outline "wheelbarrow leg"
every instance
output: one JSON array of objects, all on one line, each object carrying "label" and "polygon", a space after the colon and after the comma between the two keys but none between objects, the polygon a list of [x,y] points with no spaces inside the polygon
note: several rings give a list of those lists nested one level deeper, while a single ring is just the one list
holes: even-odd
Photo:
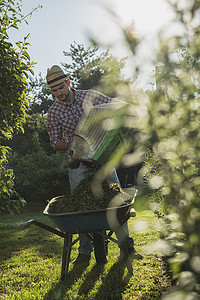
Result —
[{"label": "wheelbarrow leg", "polygon": [[101,264],[105,264],[107,262],[108,248],[108,242],[106,236],[106,232],[94,232],[93,235],[93,240],[94,250],[96,261],[97,263]]},{"label": "wheelbarrow leg", "polygon": [[133,275],[133,272],[132,261],[131,261],[129,253],[128,248],[125,242],[122,242],[120,245],[120,249],[121,249],[123,253],[125,258],[125,262],[128,270],[128,273],[131,275]]},{"label": "wheelbarrow leg", "polygon": [[125,261],[128,271],[130,275],[133,275],[133,271],[132,262],[130,258],[128,246],[125,240],[125,236],[127,236],[127,227],[123,225],[125,225],[124,223],[122,226],[118,228],[115,232],[118,240],[118,244],[122,253],[124,256]]},{"label": "wheelbarrow leg", "polygon": [[63,253],[62,258],[62,262],[61,275],[61,279],[62,281],[65,280],[68,272],[69,262],[70,258],[71,246],[72,238],[72,234],[66,233],[66,235],[64,239]]}]

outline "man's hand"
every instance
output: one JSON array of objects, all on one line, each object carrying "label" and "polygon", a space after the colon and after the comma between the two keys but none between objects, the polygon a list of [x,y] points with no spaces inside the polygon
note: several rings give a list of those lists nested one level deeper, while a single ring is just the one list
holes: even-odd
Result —
[{"label": "man's hand", "polygon": [[68,149],[68,148],[67,144],[63,141],[58,141],[55,146],[55,149],[59,151],[64,151]]}]

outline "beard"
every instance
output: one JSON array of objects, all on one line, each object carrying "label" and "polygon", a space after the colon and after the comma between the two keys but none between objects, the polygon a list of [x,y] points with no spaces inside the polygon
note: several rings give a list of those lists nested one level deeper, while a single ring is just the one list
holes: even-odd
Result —
[{"label": "beard", "polygon": [[68,96],[68,94],[61,94],[58,98],[59,100],[67,102]]},{"label": "beard", "polygon": [[68,90],[66,94],[64,93],[60,95],[57,97],[59,100],[67,103],[70,102],[70,90],[68,87]]}]

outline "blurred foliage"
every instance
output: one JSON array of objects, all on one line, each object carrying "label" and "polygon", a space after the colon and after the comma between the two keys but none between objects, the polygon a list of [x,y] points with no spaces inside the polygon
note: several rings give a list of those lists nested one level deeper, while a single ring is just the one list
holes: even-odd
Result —
[{"label": "blurred foliage", "polygon": [[1,90],[0,95],[0,140],[1,144],[0,149],[0,194],[1,199],[0,206],[1,212],[9,211],[10,212],[14,209],[18,209],[20,203],[24,204],[24,203],[17,193],[13,189],[13,174],[11,170],[6,168],[7,155],[8,151],[8,147],[2,145],[2,141],[5,139],[11,139],[14,132],[24,131],[22,125],[23,125],[28,107],[28,101],[26,95],[28,91],[28,85],[27,78],[29,73],[33,73],[32,69],[33,64],[27,51],[29,43],[27,42],[28,36],[24,37],[24,40],[16,42],[16,46],[9,42],[9,36],[8,31],[10,28],[14,28],[18,30],[18,25],[22,22],[23,16],[21,13],[21,9],[20,0],[18,2],[1,0],[0,3],[0,17],[1,21],[0,32],[0,86]]},{"label": "blurred foliage", "polygon": [[[138,176],[138,184],[144,177],[144,181],[152,192],[152,198],[155,202],[153,206],[159,218],[163,220],[162,227],[162,236],[165,240],[166,249],[171,249],[168,253],[169,263],[174,276],[175,284],[173,288],[164,299],[199,299],[200,295],[200,205],[199,197],[200,187],[200,175],[199,171],[200,153],[199,126],[200,114],[199,110],[200,80],[200,1],[191,1],[167,0],[175,14],[174,21],[158,33],[158,39],[159,46],[152,63],[156,66],[155,74],[156,88],[144,93],[139,92],[130,84],[122,84],[118,95],[124,94],[124,99],[133,103],[132,118],[128,117],[127,125],[140,131],[136,147],[133,152],[125,155],[122,161],[125,165],[134,165],[144,148],[148,149],[145,164]],[[123,29],[127,45],[132,52],[134,61],[137,61],[138,47],[140,40],[135,37],[134,28]],[[181,30],[177,35],[172,33],[176,32],[177,25]],[[136,72],[143,67],[138,65]],[[154,245],[152,252],[156,251]],[[165,217],[161,211],[165,211]],[[116,159],[115,164],[119,163]]]}]

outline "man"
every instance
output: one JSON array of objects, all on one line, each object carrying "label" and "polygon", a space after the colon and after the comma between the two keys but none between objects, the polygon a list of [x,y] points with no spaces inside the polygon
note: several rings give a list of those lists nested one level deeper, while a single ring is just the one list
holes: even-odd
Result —
[{"label": "man", "polygon": [[[84,109],[84,103],[92,103],[92,105],[97,105],[105,103],[109,103],[112,99],[96,91],[90,90],[76,90],[70,87],[70,84],[68,76],[64,74],[63,70],[59,66],[55,65],[47,70],[46,81],[56,99],[52,106],[49,108],[48,113],[47,127],[51,145],[58,151],[67,151],[74,135],[74,133]],[[73,192],[78,184],[89,175],[89,170],[87,166],[81,163],[77,166],[69,169],[69,179],[71,192]],[[74,263],[89,262],[93,248],[91,240],[86,234],[81,233],[79,236],[80,239],[79,254]],[[142,258],[136,251],[133,246],[133,239],[129,237],[127,223],[123,228],[122,235],[117,238],[122,240],[122,236],[126,243],[130,253],[132,253],[139,258]],[[114,182],[120,183],[119,182],[115,169],[107,181]]]}]

